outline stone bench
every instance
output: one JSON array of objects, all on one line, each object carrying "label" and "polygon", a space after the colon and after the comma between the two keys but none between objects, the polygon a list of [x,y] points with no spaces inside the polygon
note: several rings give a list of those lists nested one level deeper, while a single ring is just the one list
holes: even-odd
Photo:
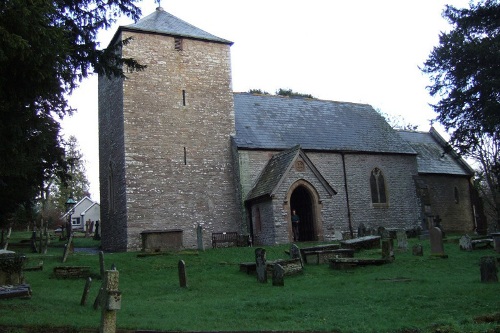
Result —
[{"label": "stone bench", "polygon": [[340,242],[340,247],[342,248],[355,249],[353,250],[367,249],[380,248],[380,241],[381,237],[379,236],[371,235],[373,236],[367,236],[346,240],[344,240]]},{"label": "stone bench", "polygon": [[334,259],[330,259],[330,268],[338,270],[353,268],[362,266],[375,265],[382,265],[387,263],[391,263],[392,261],[391,259],[369,258],[336,258]]},{"label": "stone bench", "polygon": [[304,262],[310,264],[321,264],[328,263],[330,259],[341,258],[350,258],[354,257],[354,249],[334,249],[331,250],[308,251],[304,253],[303,258]]}]

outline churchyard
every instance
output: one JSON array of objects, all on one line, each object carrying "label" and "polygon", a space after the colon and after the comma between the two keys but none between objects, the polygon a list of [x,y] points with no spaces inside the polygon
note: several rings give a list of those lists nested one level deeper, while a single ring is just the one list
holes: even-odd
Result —
[{"label": "churchyard", "polygon": [[[474,247],[459,235],[446,235],[443,244],[431,244],[430,239],[408,238],[405,248],[399,248],[397,239],[391,245],[382,241],[380,247],[362,246],[352,251],[345,248],[353,244],[296,243],[307,260],[302,266],[290,258],[290,252],[296,252],[289,245],[266,247],[235,247],[148,254],[140,253],[105,253],[99,256],[98,241],[86,238],[74,237],[75,252],[69,254],[63,264],[64,242],[53,237],[46,254],[31,253],[28,242],[26,247],[12,246],[13,250],[24,253],[26,258],[24,277],[31,290],[31,297],[0,299],[0,332],[98,332],[103,308],[96,302],[102,282],[101,267],[108,271],[115,266],[119,280],[113,306],[118,332],[153,331],[286,331],[363,332],[500,332],[500,284],[496,282],[482,282],[480,263],[483,257],[492,258],[497,267],[500,256],[487,242],[476,242]],[[263,260],[271,263],[283,263],[285,273],[277,283],[272,268],[264,280],[258,264]],[[17,244],[30,237],[30,233],[13,233],[10,243]],[[73,277],[55,275],[61,267],[73,272]],[[87,276],[78,277],[79,268]],[[262,255],[256,261],[256,252]],[[256,271],[249,269],[254,263]]]}]

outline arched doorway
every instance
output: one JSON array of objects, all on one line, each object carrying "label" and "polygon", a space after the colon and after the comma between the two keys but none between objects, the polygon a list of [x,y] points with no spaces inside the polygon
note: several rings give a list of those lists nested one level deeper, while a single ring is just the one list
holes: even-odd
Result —
[{"label": "arched doorway", "polygon": [[315,219],[313,205],[313,199],[311,194],[309,190],[303,185],[298,185],[293,191],[290,198],[290,213],[295,209],[300,218],[299,229],[299,241],[313,241],[317,240],[315,226]]}]

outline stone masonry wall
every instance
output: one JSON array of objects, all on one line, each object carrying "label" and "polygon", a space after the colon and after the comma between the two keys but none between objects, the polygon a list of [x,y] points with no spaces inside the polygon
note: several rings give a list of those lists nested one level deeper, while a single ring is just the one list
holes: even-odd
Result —
[{"label": "stone masonry wall", "polygon": [[123,79],[119,78],[109,79],[105,77],[99,77],[98,86],[98,103],[99,113],[98,117],[99,135],[99,167],[100,179],[101,231],[102,239],[101,244],[104,250],[122,251],[127,249],[127,221],[124,152],[123,102]]},{"label": "stone masonry wall", "polygon": [[[375,228],[382,226],[393,228],[412,228],[420,225],[420,207],[418,203],[413,177],[417,172],[416,158],[412,155],[356,154],[346,154],[344,158],[345,162],[347,186],[351,216],[350,222],[354,232],[361,222],[367,227]],[[275,194],[273,214],[274,222],[277,229],[275,243],[282,243],[290,241],[290,225],[289,206],[283,206],[286,194],[292,184],[299,179],[303,179],[311,183],[317,191],[321,202],[319,218],[322,222],[322,230],[318,231],[325,241],[334,239],[336,231],[349,232],[349,223],[347,199],[342,158],[341,154],[331,153],[305,152],[309,158],[337,193],[329,199],[322,186],[308,170],[304,173],[296,173],[292,168],[289,176],[281,186],[280,192]],[[242,192],[245,197],[263,168],[274,152],[262,151],[249,151],[239,150],[240,177],[242,181]],[[388,200],[388,206],[382,208],[374,207],[371,201],[370,185],[369,181],[371,171],[376,167],[380,168],[384,174],[386,181]]]},{"label": "stone masonry wall", "polygon": [[[461,177],[442,175],[420,175],[428,185],[432,215],[438,215],[442,219],[441,224],[445,232],[456,232],[469,233],[474,231],[474,224],[469,185],[469,180],[465,177]],[[458,191],[458,201],[455,201],[455,186]]]},{"label": "stone masonry wall", "polygon": [[186,39],[182,40],[182,51],[174,49],[174,37],[125,31],[124,37],[133,37],[133,41],[124,48],[124,57],[131,57],[148,66],[145,71],[128,74],[124,84],[124,131],[127,198],[128,238],[127,249],[136,249],[140,247],[140,231],[155,229],[163,230],[182,229],[184,247],[196,247],[196,228],[199,223],[204,229],[204,245],[209,246],[211,232],[234,231],[241,232],[237,207],[230,146],[230,135],[234,133],[234,111],[231,84],[230,45]]}]

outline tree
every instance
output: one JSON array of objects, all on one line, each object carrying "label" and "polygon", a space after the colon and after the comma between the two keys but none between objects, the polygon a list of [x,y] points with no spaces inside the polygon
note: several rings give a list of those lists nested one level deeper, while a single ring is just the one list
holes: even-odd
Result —
[{"label": "tree", "polygon": [[64,178],[68,170],[61,138],[59,134],[60,126],[57,120],[73,112],[66,100],[67,94],[77,87],[80,80],[94,72],[109,76],[123,76],[123,65],[131,71],[145,68],[132,59],[121,59],[116,51],[129,39],[103,50],[98,49],[97,32],[112,25],[120,14],[124,14],[136,20],[140,17],[140,9],[133,4],[138,0],[2,0],[0,4],[0,198],[0,225],[5,224],[8,218],[21,206],[33,206],[35,198],[42,192],[44,185],[54,174]]},{"label": "tree", "polygon": [[85,161],[82,153],[79,148],[78,142],[75,136],[70,136],[65,146],[66,146],[65,158],[69,168],[68,172],[69,178],[66,182],[61,181],[61,177],[54,177],[49,186],[50,195],[49,195],[51,204],[62,212],[66,210],[65,204],[69,196],[73,196],[74,200],[78,201],[79,200],[86,196],[90,196],[89,191],[89,182],[86,175]]},{"label": "tree", "polygon": [[[486,182],[494,206],[497,212],[500,210],[500,189],[498,183],[500,175],[500,165],[497,154],[485,154],[485,144],[498,148],[498,134],[500,130],[500,4],[498,0],[482,0],[464,9],[459,9],[452,6],[446,6],[443,15],[452,26],[451,32],[441,33],[439,45],[435,47],[424,64],[422,71],[430,76],[432,84],[429,88],[430,95],[441,98],[433,107],[438,114],[437,119],[451,134],[451,144],[463,154],[475,158],[479,164],[485,180],[495,180]],[[497,213],[497,224],[500,220]]]}]

